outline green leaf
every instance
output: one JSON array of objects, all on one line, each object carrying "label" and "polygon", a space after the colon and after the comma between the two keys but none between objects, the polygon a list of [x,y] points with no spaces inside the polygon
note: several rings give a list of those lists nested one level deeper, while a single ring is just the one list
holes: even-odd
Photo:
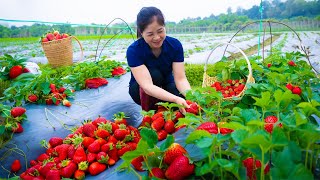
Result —
[{"label": "green leaf", "polygon": [[262,131],[259,131],[255,134],[251,135],[242,141],[240,144],[245,146],[252,147],[258,147],[263,148],[263,151],[266,152],[269,150],[272,144],[270,140],[265,137],[267,136],[263,135]]},{"label": "green leaf", "polygon": [[146,141],[150,148],[152,148],[156,145],[158,141],[158,137],[156,132],[154,130],[147,128],[142,128],[140,132],[140,134],[143,140]]},{"label": "green leaf", "polygon": [[207,131],[203,130],[196,130],[192,132],[191,132],[186,139],[186,144],[189,144],[194,143],[198,140],[206,137],[209,138],[211,138],[212,135]]},{"label": "green leaf", "polygon": [[300,125],[308,123],[307,117],[305,115],[301,110],[296,111],[295,109],[294,111],[296,122],[296,126],[300,126]]},{"label": "green leaf", "polygon": [[195,170],[195,174],[196,176],[200,176],[210,173],[212,173],[213,169],[218,165],[217,161],[213,161],[212,163],[207,163],[201,164],[196,166]]},{"label": "green leaf", "polygon": [[304,165],[300,163],[301,164],[296,165],[294,169],[288,178],[288,179],[303,180],[314,179],[314,177],[311,171],[307,169]]},{"label": "green leaf", "polygon": [[246,124],[247,123],[252,120],[255,120],[260,119],[261,116],[259,112],[253,109],[242,109],[240,112],[241,117],[245,120]]},{"label": "green leaf", "polygon": [[208,150],[210,146],[211,147],[213,143],[213,138],[209,137],[211,138],[207,137],[203,137],[205,138],[202,138],[196,141],[195,144],[200,148],[208,148]]},{"label": "green leaf", "polygon": [[273,146],[286,146],[288,143],[288,141],[284,132],[282,131],[284,130],[279,127],[275,127],[272,132],[272,142]]},{"label": "green leaf", "polygon": [[239,130],[237,130],[232,133],[231,132],[231,136],[233,139],[237,144],[241,143],[244,139],[246,139],[249,134],[248,131],[241,129]]},{"label": "green leaf", "polygon": [[165,151],[173,142],[174,144],[174,136],[172,135],[168,135],[164,143],[161,144],[160,149],[161,151]]},{"label": "green leaf", "polygon": [[41,89],[44,94],[47,95],[49,94],[51,90],[50,91],[49,85],[51,85],[47,82],[43,82],[45,83],[41,83]]},{"label": "green leaf", "polygon": [[5,127],[6,126],[2,125],[0,127],[0,135],[2,135],[5,131]]},{"label": "green leaf", "polygon": [[253,104],[256,105],[262,108],[267,109],[267,107],[268,107],[271,100],[271,95],[269,91],[265,92],[262,92],[261,95],[262,97],[261,98],[253,97],[253,98],[256,102]]}]

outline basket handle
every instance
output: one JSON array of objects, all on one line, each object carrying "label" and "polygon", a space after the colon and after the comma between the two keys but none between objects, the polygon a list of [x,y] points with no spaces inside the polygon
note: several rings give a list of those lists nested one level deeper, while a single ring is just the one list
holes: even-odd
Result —
[{"label": "basket handle", "polygon": [[244,56],[248,66],[249,74],[247,79],[247,83],[250,82],[254,81],[252,73],[252,68],[250,62],[248,58],[242,50],[236,46],[230,43],[226,42],[222,43],[219,43],[216,47],[212,49],[207,58],[206,61],[204,68],[204,73],[206,73],[207,69],[207,65],[210,57],[214,50],[215,50],[219,47],[225,45],[229,45],[235,48]]},{"label": "basket handle", "polygon": [[71,36],[71,38],[75,39],[78,43],[80,47],[81,51],[81,56],[79,61],[78,62],[82,61],[83,59],[84,61],[84,57],[83,48],[80,42],[75,36]]}]

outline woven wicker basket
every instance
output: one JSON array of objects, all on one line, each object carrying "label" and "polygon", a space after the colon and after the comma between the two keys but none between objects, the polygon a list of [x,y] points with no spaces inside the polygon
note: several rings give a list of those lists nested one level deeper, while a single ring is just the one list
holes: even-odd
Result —
[{"label": "woven wicker basket", "polygon": [[55,40],[47,42],[42,42],[41,44],[45,54],[48,60],[48,63],[54,67],[65,66],[72,65],[73,63],[73,52],[72,39],[75,39],[78,43],[81,49],[81,59],[83,59],[83,50],[82,46],[80,42],[77,38],[73,36],[69,36],[69,37],[63,39]]},{"label": "woven wicker basket", "polygon": [[[206,87],[210,86],[215,83],[214,82],[218,81],[218,79],[216,76],[212,77],[210,77],[207,73],[207,65],[210,57],[215,50],[219,47],[225,45],[229,45],[235,48],[244,56],[248,66],[249,74],[248,73],[246,84],[249,83],[255,83],[255,79],[253,77],[252,72],[252,68],[250,62],[248,58],[242,50],[236,46],[230,43],[220,43],[222,44],[218,44],[214,49],[213,48],[206,60],[206,62],[204,68],[203,80],[202,87]],[[233,99],[234,97],[239,98],[240,98],[243,96],[247,86],[245,85],[244,89],[237,95],[236,96],[223,98],[224,99]]]}]

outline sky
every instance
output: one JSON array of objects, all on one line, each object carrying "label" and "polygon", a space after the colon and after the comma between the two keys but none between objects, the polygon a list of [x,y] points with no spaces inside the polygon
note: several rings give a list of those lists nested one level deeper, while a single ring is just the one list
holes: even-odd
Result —
[{"label": "sky", "polygon": [[[189,17],[193,18],[200,17],[207,17],[212,14],[217,15],[227,12],[228,7],[231,7],[234,13],[238,7],[242,7],[244,9],[248,9],[255,5],[259,5],[261,0],[0,0],[0,19],[28,20],[37,21],[60,22],[65,23],[67,22],[77,24],[89,24],[93,23],[100,24],[107,24],[115,18],[121,18],[130,23],[134,23],[136,19],[136,15],[142,7],[149,6],[154,6],[158,8],[163,12],[166,21],[173,21],[178,23],[181,20]],[[5,22],[0,21],[0,25]]]}]

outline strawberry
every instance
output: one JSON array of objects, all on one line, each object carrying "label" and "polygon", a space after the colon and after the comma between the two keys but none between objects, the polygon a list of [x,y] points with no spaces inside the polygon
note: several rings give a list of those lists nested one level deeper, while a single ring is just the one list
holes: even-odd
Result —
[{"label": "strawberry", "polygon": [[149,177],[155,177],[161,179],[165,179],[166,177],[165,178],[165,174],[164,170],[160,169],[162,168],[155,167],[151,169],[152,174],[150,173],[149,172]]},{"label": "strawberry", "polygon": [[120,157],[124,154],[129,151],[131,151],[131,147],[128,145],[123,146],[121,149],[117,150],[119,151],[117,152],[119,157]]},{"label": "strawberry", "polygon": [[70,145],[68,144],[62,144],[60,145],[59,145],[54,148],[57,153],[58,153],[58,157],[60,161],[61,161],[65,160],[68,156],[68,150]]},{"label": "strawberry", "polygon": [[61,178],[60,179],[60,174],[59,170],[55,169],[50,169],[52,170],[49,170],[45,177],[47,178],[45,179],[56,180],[60,180]]},{"label": "strawberry", "polygon": [[97,161],[96,160],[97,154],[89,152],[88,154],[87,152],[87,162],[90,163]]},{"label": "strawberry", "polygon": [[41,154],[38,156],[36,160],[39,162],[42,162],[50,158],[50,155],[49,157],[46,153],[42,153],[44,154]]},{"label": "strawberry", "polygon": [[95,132],[96,137],[99,138],[99,137],[102,138],[106,138],[110,136],[110,134],[107,130],[103,129],[97,129]]},{"label": "strawberry", "polygon": [[117,148],[113,147],[115,148],[110,149],[108,153],[109,157],[117,162],[119,159],[118,152]]},{"label": "strawberry", "polygon": [[24,67],[22,71],[24,73],[29,73],[30,71],[28,68]]},{"label": "strawberry", "polygon": [[65,99],[62,101],[62,104],[67,107],[70,107],[71,106],[71,102],[69,100]]},{"label": "strawberry", "polygon": [[198,125],[197,130],[203,130],[207,131],[212,134],[218,134],[218,129],[217,125],[213,122],[204,122],[206,123],[202,123],[199,127]]},{"label": "strawberry", "polygon": [[45,101],[47,105],[52,105],[53,104],[53,100],[50,98],[51,99],[46,99]]},{"label": "strawberry", "polygon": [[74,174],[74,178],[77,180],[83,180],[85,177],[85,172],[82,170],[78,170],[80,169],[76,170]]},{"label": "strawberry", "polygon": [[[219,127],[219,130],[222,135],[223,133],[223,135],[232,133],[234,130],[232,129],[224,128],[220,127],[222,128]],[[219,126],[222,126],[220,125],[227,123],[225,122],[219,122]]]},{"label": "strawberry", "polygon": [[60,34],[59,31],[55,30],[53,33],[54,36],[58,36],[56,35]]},{"label": "strawberry", "polygon": [[41,40],[41,42],[45,42],[44,43],[49,41],[47,37],[42,37]]},{"label": "strawberry", "polygon": [[88,146],[88,151],[92,153],[96,153],[100,152],[101,145],[100,144],[98,140],[95,140],[93,143]]},{"label": "strawberry", "polygon": [[292,60],[291,59],[288,63],[289,66],[296,66],[295,62]]},{"label": "strawberry", "polygon": [[17,123],[17,127],[13,127],[12,130],[12,132],[16,133],[20,133],[23,132],[24,129],[23,128],[21,124],[19,123]]},{"label": "strawberry", "polygon": [[175,126],[173,125],[175,125],[173,121],[169,119],[169,120],[166,121],[164,127],[164,128],[167,133],[173,133],[175,130]]},{"label": "strawberry", "polygon": [[160,117],[158,118],[152,122],[151,126],[152,128],[153,129],[157,131],[160,131],[163,127],[165,124],[164,118],[162,117]]},{"label": "strawberry", "polygon": [[162,129],[161,130],[157,132],[158,140],[158,141],[162,141],[162,140],[166,139],[166,138],[168,134],[168,132],[166,130]]},{"label": "strawberry", "polygon": [[267,132],[271,134],[273,130],[274,124],[275,123],[279,120],[278,119],[276,116],[267,116],[264,120],[265,123],[264,128]]},{"label": "strawberry", "polygon": [[55,163],[53,162],[48,162],[42,166],[39,170],[39,173],[42,175],[40,176],[44,176],[45,177],[48,173],[55,165]]},{"label": "strawberry", "polygon": [[62,38],[66,38],[70,36],[69,35],[65,33],[63,35],[62,33]]},{"label": "strawberry", "polygon": [[185,156],[184,155],[180,155],[172,162],[168,168],[165,173],[166,178],[170,180],[172,179],[176,180],[180,180],[184,179],[194,173],[195,166],[194,165],[189,163],[189,159]]},{"label": "strawberry", "polygon": [[[260,160],[256,160],[252,157],[250,157],[242,161],[243,164],[246,169],[247,175],[249,179],[256,179],[255,171],[260,168],[261,168],[262,165],[261,164]],[[264,170],[265,170],[265,174],[268,173],[268,165],[267,165]],[[270,169],[270,166],[269,167]]]},{"label": "strawberry", "polygon": [[292,91],[293,87],[292,84],[288,83],[286,86],[286,88]]},{"label": "strawberry", "polygon": [[94,176],[101,173],[102,172],[108,167],[106,166],[108,165],[97,162],[93,162],[91,165],[90,163],[89,170],[90,175]]},{"label": "strawberry", "polygon": [[302,92],[301,88],[297,86],[295,86],[294,88],[293,86],[292,93],[295,94],[296,94],[300,96]]},{"label": "strawberry", "polygon": [[116,162],[114,159],[110,158],[109,157],[108,164],[110,166],[111,166],[115,164]]},{"label": "strawberry", "polygon": [[55,35],[55,39],[57,40],[62,39],[62,36],[60,34],[56,34],[58,35]]},{"label": "strawberry", "polygon": [[142,162],[144,162],[144,159],[142,155],[140,156],[139,156],[135,158],[131,161],[131,163],[136,170],[139,171],[144,171],[142,167]]},{"label": "strawberry", "polygon": [[176,111],[175,114],[175,119],[174,117],[173,121],[175,124],[179,119],[184,117],[184,116],[180,111]]},{"label": "strawberry", "polygon": [[127,130],[125,125],[123,123],[122,125],[121,123],[120,128],[115,130],[113,135],[116,139],[121,141],[122,140],[129,134],[128,130]]},{"label": "strawberry", "polygon": [[120,66],[115,68],[114,68],[112,72],[112,76],[118,76],[122,75],[126,73],[126,71],[127,70],[123,69],[124,68]]},{"label": "strawberry", "polygon": [[50,33],[47,33],[46,36],[46,38],[50,41],[54,40],[55,37],[54,34]]},{"label": "strawberry", "polygon": [[113,136],[111,136],[113,135],[109,136],[108,141],[109,142],[116,144],[118,140]]},{"label": "strawberry", "polygon": [[59,137],[52,137],[51,139],[50,137],[49,143],[51,148],[53,148],[59,145],[63,144],[63,139]]},{"label": "strawberry", "polygon": [[99,152],[97,155],[96,160],[101,163],[106,164],[108,164],[109,157],[107,153],[105,152]]},{"label": "strawberry", "polygon": [[111,149],[113,148],[113,143],[111,142],[107,142],[107,143],[101,146],[101,151],[103,152],[107,152]]},{"label": "strawberry", "polygon": [[268,63],[267,66],[269,68],[273,65],[270,63]]},{"label": "strawberry", "polygon": [[11,172],[18,172],[21,168],[21,164],[19,160],[17,158],[16,161],[15,159],[11,165]]},{"label": "strawberry", "polygon": [[179,156],[184,155],[182,154],[187,154],[187,152],[181,145],[177,143],[174,143],[169,146],[169,147],[164,153],[163,159],[165,163],[169,165]]},{"label": "strawberry", "polygon": [[94,138],[92,137],[95,137],[94,131],[96,130],[96,126],[95,126],[91,123],[87,123],[83,125],[83,132],[86,136]]},{"label": "strawberry", "polygon": [[77,164],[74,162],[69,160],[65,160],[63,161],[62,162],[63,166],[61,167],[64,167],[60,169],[60,175],[65,178],[68,178],[72,177],[72,176],[77,169]]},{"label": "strawberry", "polygon": [[83,147],[81,146],[79,146],[76,150],[73,157],[73,161],[78,164],[83,161],[86,161],[87,160],[87,156]]},{"label": "strawberry", "polygon": [[110,121],[100,116],[99,117],[95,119],[92,123],[94,125],[97,127],[98,127],[100,123],[105,124],[108,122],[110,122]]},{"label": "strawberry", "polygon": [[82,146],[83,144],[84,148],[89,148],[87,147],[95,141],[95,139],[91,137],[83,137]]},{"label": "strawberry", "polygon": [[11,68],[9,72],[9,75],[10,79],[14,79],[23,73],[23,67],[19,65],[18,65],[11,67]]},{"label": "strawberry", "polygon": [[35,102],[39,99],[38,98],[35,94],[32,94],[28,96],[28,101],[31,102]]},{"label": "strawberry", "polygon": [[151,126],[151,122],[152,120],[150,116],[144,116],[142,122],[140,126],[150,127]]},{"label": "strawberry", "polygon": [[11,109],[11,113],[12,117],[15,117],[13,118],[18,117],[19,117],[23,115],[26,111],[26,109],[21,107],[14,107]]},{"label": "strawberry", "polygon": [[115,123],[119,125],[122,124],[126,125],[127,127],[128,124],[125,118],[127,117],[125,116],[124,112],[119,112],[119,113],[114,115],[114,119]]},{"label": "strawberry", "polygon": [[199,114],[199,108],[198,104],[189,100],[186,100],[187,104],[191,107],[187,108],[185,108],[186,112],[188,112],[196,115]]}]

